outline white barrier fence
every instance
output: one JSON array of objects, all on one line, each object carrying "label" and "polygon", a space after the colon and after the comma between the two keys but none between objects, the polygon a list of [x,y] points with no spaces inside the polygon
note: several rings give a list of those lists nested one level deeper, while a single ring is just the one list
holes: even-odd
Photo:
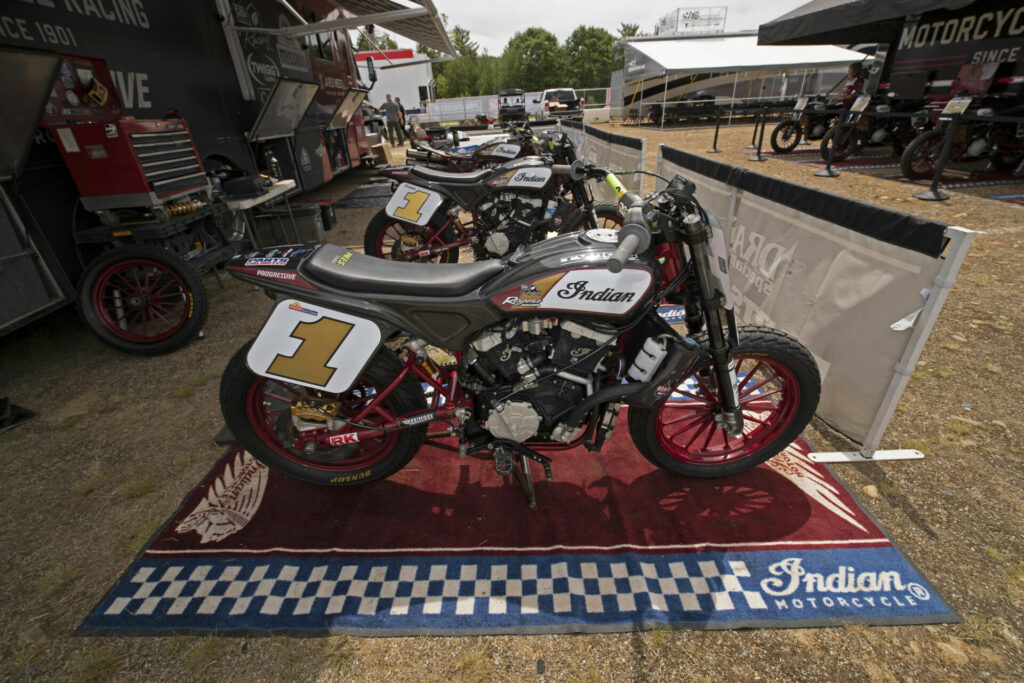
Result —
[{"label": "white barrier fence", "polygon": [[[646,140],[615,134],[575,121],[559,120],[558,129],[568,135],[574,144],[581,159],[612,171],[643,171],[645,163]],[[615,202],[618,198],[608,185],[602,182],[593,182],[591,186],[596,200],[602,202]],[[627,187],[639,190],[642,184],[637,176],[623,174],[621,179]]]},{"label": "white barrier fence", "polygon": [[818,417],[863,445],[861,454],[870,457],[877,448],[973,238],[973,232],[796,185],[660,145],[658,157],[658,174],[669,179],[678,173],[696,182],[698,200],[721,219],[730,248],[730,268],[737,317],[741,322],[767,325],[789,332],[810,349],[817,359],[824,379]]}]

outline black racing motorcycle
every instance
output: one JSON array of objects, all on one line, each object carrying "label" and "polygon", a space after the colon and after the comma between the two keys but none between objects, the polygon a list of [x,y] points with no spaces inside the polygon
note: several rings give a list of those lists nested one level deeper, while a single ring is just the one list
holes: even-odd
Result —
[{"label": "black racing motorcycle", "polygon": [[476,260],[502,257],[525,245],[544,239],[553,233],[560,234],[586,228],[616,228],[622,223],[615,203],[595,203],[592,193],[584,180],[553,172],[553,166],[577,162],[575,148],[565,133],[544,139],[547,156],[523,157],[493,168],[464,173],[450,173],[419,166],[384,167],[379,173],[396,180],[395,191],[388,204],[370,220],[364,236],[365,254],[395,260],[446,263],[458,262],[460,247],[470,246]]},{"label": "black racing motorcycle", "polygon": [[[608,171],[578,164],[549,167],[552,173],[577,179],[605,177],[617,190],[625,217],[622,230],[587,230],[559,236],[526,247],[501,260],[445,265],[388,262],[329,244],[260,251],[233,258],[226,266],[234,276],[272,292],[277,302],[257,336],[234,354],[221,378],[220,399],[225,421],[239,443],[264,464],[286,475],[318,484],[349,485],[383,479],[404,467],[428,439],[454,438],[459,454],[493,459],[497,474],[516,477],[533,509],[536,503],[529,462],[539,463],[551,481],[551,454],[580,445],[597,452],[616,426],[621,405],[628,406],[628,430],[638,451],[658,467],[680,475],[715,478],[749,469],[780,452],[798,436],[814,414],[820,392],[820,376],[813,356],[791,336],[767,327],[739,326],[734,315],[724,236],[719,221],[696,202],[693,184],[679,177],[645,197],[626,192]],[[687,336],[679,333],[656,313],[663,301],[684,305]]]},{"label": "black racing motorcycle", "polygon": [[456,172],[466,172],[483,168],[490,168],[520,157],[546,153],[542,146],[543,141],[535,135],[527,124],[505,126],[505,136],[479,146],[470,153],[462,153],[434,147],[427,143],[420,143],[406,152],[406,162],[411,165],[422,164],[437,170]]},{"label": "black racing motorcycle", "polygon": [[802,139],[813,140],[820,140],[841,112],[841,108],[828,107],[825,102],[817,100],[806,101],[802,97],[789,118],[779,123],[773,130],[770,136],[770,143],[774,152],[778,154],[789,153],[796,149]]}]

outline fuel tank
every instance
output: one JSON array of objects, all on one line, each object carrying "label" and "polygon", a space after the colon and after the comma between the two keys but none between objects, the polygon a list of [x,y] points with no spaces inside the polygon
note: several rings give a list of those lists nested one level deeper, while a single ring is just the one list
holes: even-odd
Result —
[{"label": "fuel tank", "polygon": [[505,314],[534,315],[544,313],[580,319],[599,319],[620,324],[643,314],[654,295],[661,280],[661,268],[652,252],[631,258],[619,273],[611,273],[606,266],[617,245],[618,235],[617,231],[600,229],[573,233],[549,239],[529,246],[514,253],[510,258],[507,271],[481,289],[481,294]]}]

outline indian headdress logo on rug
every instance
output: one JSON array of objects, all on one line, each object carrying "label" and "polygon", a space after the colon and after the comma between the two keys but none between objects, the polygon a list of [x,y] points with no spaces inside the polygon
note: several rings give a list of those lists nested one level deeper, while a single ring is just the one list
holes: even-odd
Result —
[{"label": "indian headdress logo on rug", "polygon": [[227,463],[222,474],[213,481],[206,494],[189,515],[179,523],[175,530],[179,535],[194,531],[200,535],[200,543],[207,543],[219,541],[239,531],[251,521],[259,507],[265,492],[268,476],[268,468],[256,460],[247,452],[241,450],[234,460]]}]

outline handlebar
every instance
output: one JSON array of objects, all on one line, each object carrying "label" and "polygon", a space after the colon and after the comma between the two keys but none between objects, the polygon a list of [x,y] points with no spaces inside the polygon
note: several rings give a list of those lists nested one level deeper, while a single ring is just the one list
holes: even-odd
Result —
[{"label": "handlebar", "polygon": [[629,258],[638,253],[645,251],[649,247],[651,240],[651,234],[643,214],[643,208],[639,205],[634,205],[627,209],[623,227],[619,232],[619,244],[607,262],[606,267],[611,273],[619,273]]}]

